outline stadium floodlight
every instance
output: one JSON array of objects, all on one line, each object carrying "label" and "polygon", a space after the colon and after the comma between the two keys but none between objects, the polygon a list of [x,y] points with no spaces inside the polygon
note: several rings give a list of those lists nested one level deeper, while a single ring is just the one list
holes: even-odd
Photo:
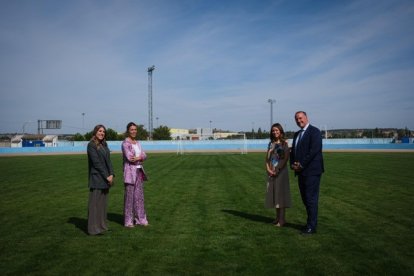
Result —
[{"label": "stadium floodlight", "polygon": [[86,113],[82,112],[84,113],[81,113],[82,117],[82,130],[86,129],[84,127],[84,118]]},{"label": "stadium floodlight", "polygon": [[148,67],[148,119],[149,135],[149,139],[152,140],[153,136],[153,112],[152,93],[152,73],[155,69],[155,66],[154,65],[150,67]]},{"label": "stadium floodlight", "polygon": [[277,102],[276,101],[275,99],[268,99],[268,101],[270,104],[270,128],[273,124],[273,103]]}]

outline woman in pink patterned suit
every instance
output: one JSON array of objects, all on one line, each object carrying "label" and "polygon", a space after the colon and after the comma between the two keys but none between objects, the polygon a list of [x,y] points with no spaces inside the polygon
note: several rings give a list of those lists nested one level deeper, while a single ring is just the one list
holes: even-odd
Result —
[{"label": "woman in pink patterned suit", "polygon": [[148,226],[144,204],[144,194],[143,185],[146,178],[143,166],[143,162],[146,158],[146,154],[142,149],[140,143],[136,140],[137,132],[137,125],[131,121],[127,126],[126,137],[122,144],[123,162],[124,184],[125,188],[124,201],[124,227],[133,227],[136,225]]}]

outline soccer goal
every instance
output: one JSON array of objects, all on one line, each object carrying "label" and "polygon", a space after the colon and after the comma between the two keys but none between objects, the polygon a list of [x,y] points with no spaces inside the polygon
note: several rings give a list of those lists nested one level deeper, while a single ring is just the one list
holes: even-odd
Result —
[{"label": "soccer goal", "polygon": [[245,134],[237,134],[230,137],[226,139],[215,139],[211,136],[198,136],[197,139],[187,140],[179,140],[177,143],[177,154],[181,155],[190,154],[247,154],[248,150],[246,137]]}]

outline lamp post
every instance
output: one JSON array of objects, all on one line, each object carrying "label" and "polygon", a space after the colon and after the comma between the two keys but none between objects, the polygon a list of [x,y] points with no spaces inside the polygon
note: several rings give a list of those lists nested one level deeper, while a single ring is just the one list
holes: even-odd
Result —
[{"label": "lamp post", "polygon": [[82,112],[84,113],[81,113],[82,117],[82,130],[84,130],[84,118],[86,113]]},{"label": "lamp post", "polygon": [[152,140],[153,134],[153,104],[152,97],[153,99],[152,90],[152,76],[154,69],[155,71],[155,67],[153,64],[153,66],[147,68],[148,74],[148,120],[149,136],[149,140]]},{"label": "lamp post", "polygon": [[276,101],[275,99],[268,99],[268,101],[270,104],[270,128],[273,124],[273,103],[277,102]]},{"label": "lamp post", "polygon": [[157,125],[157,129],[159,127],[158,122],[159,117],[156,117]]}]

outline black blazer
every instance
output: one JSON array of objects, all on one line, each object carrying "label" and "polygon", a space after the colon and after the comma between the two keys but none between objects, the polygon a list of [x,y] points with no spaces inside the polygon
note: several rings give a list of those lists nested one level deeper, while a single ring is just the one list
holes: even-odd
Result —
[{"label": "black blazer", "polygon": [[100,189],[106,189],[110,187],[107,180],[107,176],[114,175],[112,164],[110,158],[110,153],[109,148],[105,145],[99,146],[99,150],[94,142],[95,141],[89,141],[87,148],[88,159],[89,177],[89,188]]},{"label": "black blazer", "polygon": [[292,147],[290,155],[290,163],[292,166],[294,162],[299,162],[303,168],[299,174],[304,176],[313,175],[321,175],[324,171],[324,166],[322,152],[322,138],[321,133],[319,129],[311,125],[310,124],[303,134],[300,143],[296,149],[296,140],[300,132],[301,131],[296,132],[294,136]]}]

